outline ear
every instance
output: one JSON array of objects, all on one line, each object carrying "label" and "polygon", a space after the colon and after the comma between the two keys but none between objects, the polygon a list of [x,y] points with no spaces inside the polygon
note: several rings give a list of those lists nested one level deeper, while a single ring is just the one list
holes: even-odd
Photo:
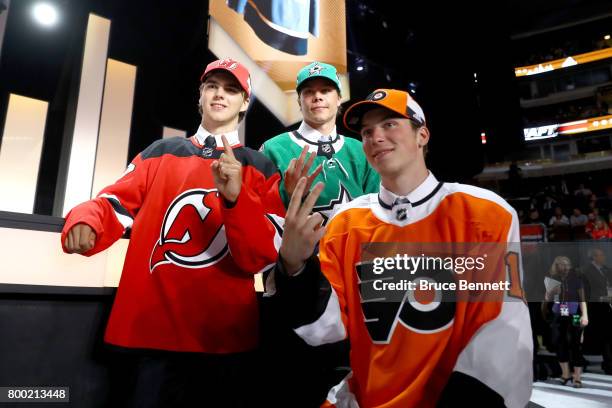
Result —
[{"label": "ear", "polygon": [[422,126],[422,127],[418,129],[416,137],[417,139],[417,144],[419,147],[423,147],[428,144],[429,138],[430,138],[430,134],[429,130],[426,126]]},{"label": "ear", "polygon": [[250,98],[249,97],[245,97],[242,104],[240,111],[241,112],[245,112],[248,108],[250,102]]}]

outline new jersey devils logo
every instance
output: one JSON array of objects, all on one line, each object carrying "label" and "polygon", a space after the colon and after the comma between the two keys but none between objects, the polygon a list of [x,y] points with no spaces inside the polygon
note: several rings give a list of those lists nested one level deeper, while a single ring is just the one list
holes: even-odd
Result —
[{"label": "new jersey devils logo", "polygon": [[222,259],[228,252],[228,246],[224,227],[221,219],[217,189],[193,189],[185,192],[175,198],[166,211],[162,224],[159,238],[151,254],[150,261],[150,273],[159,266],[169,263],[186,268],[203,268],[214,264]]}]

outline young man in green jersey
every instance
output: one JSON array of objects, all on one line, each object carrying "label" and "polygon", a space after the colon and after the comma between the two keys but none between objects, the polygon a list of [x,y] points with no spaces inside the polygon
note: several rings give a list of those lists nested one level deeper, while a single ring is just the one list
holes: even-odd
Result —
[{"label": "young man in green jersey", "polygon": [[334,66],[320,62],[314,62],[300,69],[297,76],[297,84],[298,102],[304,119],[297,130],[286,132],[271,138],[263,144],[260,150],[277,165],[280,171],[284,182],[279,184],[280,194],[286,206],[299,178],[307,174],[313,164],[317,169],[308,177],[310,182],[321,181],[325,183],[325,188],[316,203],[313,211],[321,213],[326,221],[337,206],[367,193],[378,192],[380,180],[378,175],[368,163],[364,155],[360,141],[338,134],[336,130],[336,121],[341,101],[341,84]]}]

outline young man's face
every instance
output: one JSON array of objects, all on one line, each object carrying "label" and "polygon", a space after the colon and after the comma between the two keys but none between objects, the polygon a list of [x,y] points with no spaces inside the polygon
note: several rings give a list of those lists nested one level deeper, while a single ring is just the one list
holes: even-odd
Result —
[{"label": "young man's face", "polygon": [[397,176],[419,160],[424,160],[423,149],[429,139],[429,132],[425,126],[415,130],[408,119],[396,117],[392,112],[384,108],[376,108],[369,111],[363,116],[361,133],[364,152],[369,163],[382,177]]},{"label": "young man's face", "polygon": [[307,81],[302,88],[299,97],[299,102],[304,120],[311,126],[321,125],[336,120],[336,116],[340,105],[340,97],[337,90],[330,80],[319,78],[315,78]]},{"label": "young man's face", "polygon": [[235,78],[231,74],[224,72],[214,72],[205,79],[200,89],[200,98],[199,102],[202,110],[203,122],[211,126],[218,126],[229,125],[233,123],[237,126],[238,122],[239,113],[246,111],[249,101],[245,96],[243,89]]}]

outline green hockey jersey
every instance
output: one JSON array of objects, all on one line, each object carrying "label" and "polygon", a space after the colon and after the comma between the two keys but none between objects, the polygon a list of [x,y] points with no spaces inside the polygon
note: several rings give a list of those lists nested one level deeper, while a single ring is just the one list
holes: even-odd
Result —
[{"label": "green hockey jersey", "polygon": [[[274,162],[283,177],[286,170],[291,160],[299,157],[304,146],[309,145],[309,153],[317,155],[310,171],[314,171],[319,165],[323,164],[322,171],[314,181],[313,185],[320,181],[325,183],[325,188],[318,199],[314,211],[321,213],[326,223],[337,206],[350,201],[362,195],[379,191],[380,179],[375,170],[371,168],[364,155],[361,143],[357,140],[333,133],[328,141],[318,140],[311,135],[317,132],[303,122],[298,130],[284,133],[271,138],[261,146],[260,151]],[[286,207],[290,199],[284,187],[284,183],[279,183],[280,194]],[[305,138],[306,128],[310,136]]]}]

